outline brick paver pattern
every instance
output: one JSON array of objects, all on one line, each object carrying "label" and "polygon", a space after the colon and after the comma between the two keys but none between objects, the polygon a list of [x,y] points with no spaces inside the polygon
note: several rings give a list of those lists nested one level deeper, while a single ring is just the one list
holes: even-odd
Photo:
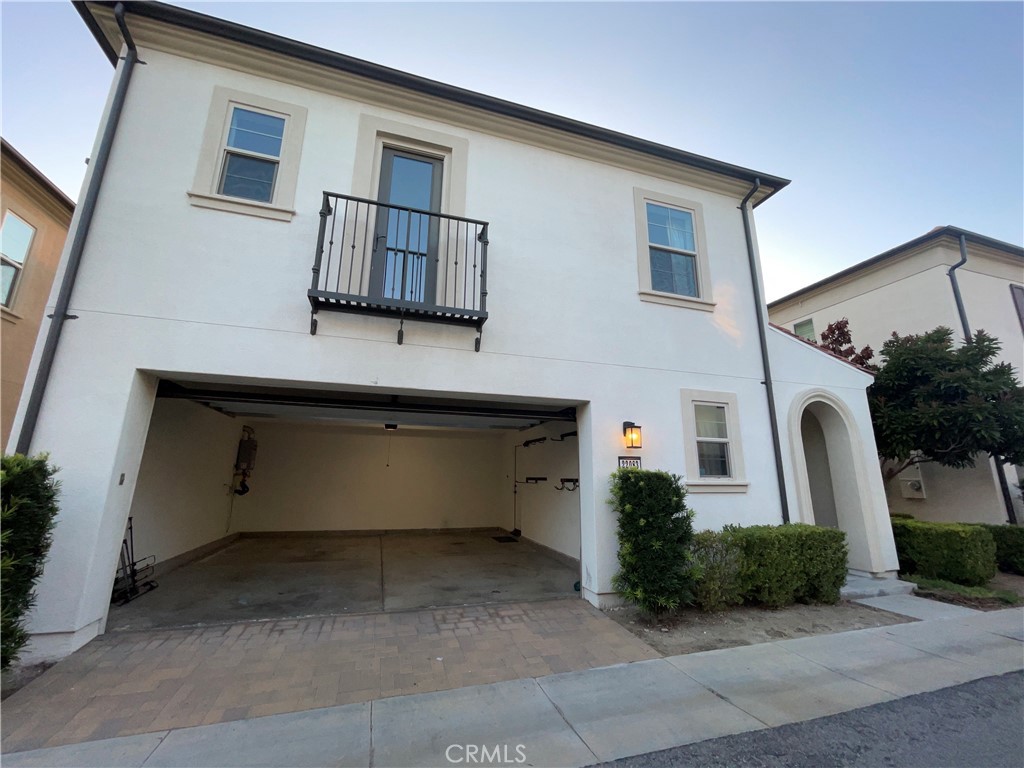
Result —
[{"label": "brick paver pattern", "polygon": [[4,701],[2,727],[4,753],[337,705],[407,694],[434,691],[656,658],[660,655],[582,599],[564,600],[442,608],[421,611],[242,623],[212,627],[116,633],[100,636]]}]

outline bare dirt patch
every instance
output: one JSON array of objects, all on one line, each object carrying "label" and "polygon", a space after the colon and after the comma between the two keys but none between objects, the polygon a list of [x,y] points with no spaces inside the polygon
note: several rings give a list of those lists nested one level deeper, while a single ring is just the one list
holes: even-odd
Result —
[{"label": "bare dirt patch", "polygon": [[988,586],[993,589],[998,589],[1005,590],[1016,593],[1019,597],[1024,598],[1024,576],[1002,572],[997,572],[996,576],[990,581]]},{"label": "bare dirt patch", "polygon": [[607,609],[607,615],[665,656],[683,654],[861,629],[907,623],[914,619],[844,601],[834,605],[795,605],[777,610],[743,606],[721,613],[705,613],[695,610],[684,610],[659,622],[648,620],[634,607]]}]

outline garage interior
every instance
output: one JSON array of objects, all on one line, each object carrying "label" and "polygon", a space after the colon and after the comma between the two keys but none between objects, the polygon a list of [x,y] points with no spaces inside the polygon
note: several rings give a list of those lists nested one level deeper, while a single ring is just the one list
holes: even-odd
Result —
[{"label": "garage interior", "polygon": [[131,543],[140,576],[159,585],[124,604],[112,603],[106,631],[145,629],[578,596],[580,543],[579,469],[575,404],[471,400],[376,392],[338,392],[164,380],[160,383],[131,508]]}]

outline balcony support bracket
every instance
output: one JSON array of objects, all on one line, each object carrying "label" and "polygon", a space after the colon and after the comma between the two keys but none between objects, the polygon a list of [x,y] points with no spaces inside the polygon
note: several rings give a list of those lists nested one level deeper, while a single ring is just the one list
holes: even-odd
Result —
[{"label": "balcony support bracket", "polygon": [[400,316],[400,326],[397,335],[397,341],[398,345],[402,345],[404,341],[404,316]]},{"label": "balcony support bracket", "polygon": [[316,335],[318,326],[318,321],[316,317],[317,311],[317,307],[313,306],[311,310],[310,331],[310,335]]}]

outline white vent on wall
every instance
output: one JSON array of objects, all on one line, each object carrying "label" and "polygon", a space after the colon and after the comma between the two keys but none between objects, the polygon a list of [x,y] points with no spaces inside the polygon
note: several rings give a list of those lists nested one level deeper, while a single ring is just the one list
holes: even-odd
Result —
[{"label": "white vent on wall", "polygon": [[923,499],[927,498],[920,464],[914,464],[898,475],[902,497],[912,499]]}]

